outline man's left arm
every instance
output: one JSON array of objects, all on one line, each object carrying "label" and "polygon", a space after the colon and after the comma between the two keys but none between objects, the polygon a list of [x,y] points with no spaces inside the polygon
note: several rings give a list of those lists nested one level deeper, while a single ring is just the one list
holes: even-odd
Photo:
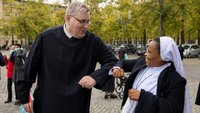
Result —
[{"label": "man's left arm", "polygon": [[96,71],[93,72],[89,75],[85,75],[79,82],[80,85],[84,88],[90,89],[94,86],[99,89],[103,87],[105,83],[110,79],[108,78],[112,78],[112,76],[109,76],[109,71],[114,65],[118,60],[115,56],[112,51],[110,51],[108,47],[102,42],[100,38],[97,38],[98,40],[96,44],[95,45],[95,51],[97,52],[95,56],[96,56],[96,62],[99,62],[101,64],[101,68],[96,70]]},{"label": "man's left arm", "polygon": [[113,77],[108,75],[109,74],[109,70],[113,67],[118,60],[110,49],[100,40],[99,41],[99,42],[97,46],[97,52],[98,50],[97,57],[97,63],[98,61],[101,65],[101,67],[102,68],[98,69],[92,73],[90,74],[92,78],[96,81],[96,83],[95,87],[99,89],[100,88],[104,86],[107,81],[111,78]]}]

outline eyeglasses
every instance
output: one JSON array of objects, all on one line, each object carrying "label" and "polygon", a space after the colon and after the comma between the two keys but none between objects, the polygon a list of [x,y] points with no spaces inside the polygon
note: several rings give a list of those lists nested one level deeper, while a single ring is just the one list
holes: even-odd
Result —
[{"label": "eyeglasses", "polygon": [[76,16],[70,15],[71,16],[74,18],[80,23],[84,25],[92,23],[91,22],[90,18],[89,20],[84,19],[80,20],[75,17]]}]

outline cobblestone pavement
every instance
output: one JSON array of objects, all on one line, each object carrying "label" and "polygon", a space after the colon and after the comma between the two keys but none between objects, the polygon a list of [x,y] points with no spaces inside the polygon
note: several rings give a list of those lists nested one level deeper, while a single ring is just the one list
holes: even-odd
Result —
[{"label": "cobblestone pavement", "polygon": [[[184,62],[185,72],[187,76],[188,86],[190,93],[191,102],[192,108],[193,113],[200,113],[200,106],[195,105],[194,102],[196,95],[198,84],[200,80],[200,60],[198,59],[184,59],[183,64]],[[101,91],[93,88],[92,96],[91,101],[91,113],[121,113],[120,107],[121,103],[121,99],[119,98],[115,99],[111,99],[109,98],[105,100],[104,97],[104,92]],[[1,75],[2,77],[0,81],[0,113],[18,113],[19,109],[17,105],[16,107],[13,102],[6,104],[3,102],[6,100],[7,96],[6,84],[5,71],[5,67],[1,68]],[[128,57],[130,58],[137,57],[132,55]],[[13,99],[14,101],[14,96]]]}]

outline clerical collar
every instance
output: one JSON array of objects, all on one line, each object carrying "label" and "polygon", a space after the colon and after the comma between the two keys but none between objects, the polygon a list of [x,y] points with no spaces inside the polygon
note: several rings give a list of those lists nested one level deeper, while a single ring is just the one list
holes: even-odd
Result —
[{"label": "clerical collar", "polygon": [[63,27],[65,33],[67,37],[71,39],[72,38],[72,34],[71,36],[70,34],[66,29],[66,24],[64,24]]}]

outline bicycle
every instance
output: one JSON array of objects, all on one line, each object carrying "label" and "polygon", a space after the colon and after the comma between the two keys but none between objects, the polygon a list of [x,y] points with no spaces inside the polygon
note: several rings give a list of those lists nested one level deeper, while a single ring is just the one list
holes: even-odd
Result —
[{"label": "bicycle", "polygon": [[125,73],[125,76],[122,78],[116,78],[116,83],[115,92],[118,94],[119,98],[123,99],[121,98],[123,98],[123,94],[125,85],[126,82],[128,77],[126,76],[129,76],[129,73]]}]

